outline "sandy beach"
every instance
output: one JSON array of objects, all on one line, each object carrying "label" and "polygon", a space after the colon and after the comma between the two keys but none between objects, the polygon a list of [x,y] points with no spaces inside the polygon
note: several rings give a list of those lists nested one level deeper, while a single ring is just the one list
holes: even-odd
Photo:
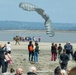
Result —
[{"label": "sandy beach", "polygon": [[[19,67],[22,67],[24,71],[24,74],[22,75],[26,75],[28,71],[28,68],[32,65],[36,66],[37,67],[38,75],[53,75],[53,72],[55,68],[59,65],[59,59],[56,60],[58,61],[51,61],[51,52],[50,54],[51,43],[45,42],[39,42],[40,51],[39,58],[39,62],[37,63],[33,63],[31,64],[28,60],[28,52],[27,45],[28,47],[28,42],[20,42],[20,45],[15,45],[15,41],[10,41],[12,50],[12,54],[11,54],[13,62],[12,66],[15,70]],[[73,60],[72,62],[72,59],[71,59],[68,64],[68,67],[72,67],[76,65],[76,64]],[[74,43],[70,43],[73,45],[74,51],[76,50],[76,44]],[[0,41],[1,44],[3,45],[7,43],[7,41]],[[11,65],[9,65],[8,69],[8,73],[11,67]],[[63,48],[65,43],[61,43],[62,45]],[[8,74],[10,75],[14,75],[15,71],[13,74]],[[59,44],[58,42],[57,44]],[[33,43],[34,45],[34,42]]]}]

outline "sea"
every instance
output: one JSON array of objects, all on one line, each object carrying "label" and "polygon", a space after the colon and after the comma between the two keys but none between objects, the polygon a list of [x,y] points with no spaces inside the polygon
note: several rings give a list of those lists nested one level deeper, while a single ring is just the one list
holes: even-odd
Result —
[{"label": "sea", "polygon": [[[0,41],[13,41],[13,37],[18,36],[27,37],[31,36],[29,37],[33,37],[34,36],[37,40],[40,35],[41,37],[41,41],[44,42],[71,42],[75,43],[76,41],[76,23],[52,23],[53,29],[54,27],[55,35],[53,37],[49,37],[48,33],[47,35],[46,33],[46,29],[44,25],[44,22],[29,22],[15,21],[0,21]],[[31,32],[26,32],[29,30]],[[24,31],[21,31],[22,30]]]}]

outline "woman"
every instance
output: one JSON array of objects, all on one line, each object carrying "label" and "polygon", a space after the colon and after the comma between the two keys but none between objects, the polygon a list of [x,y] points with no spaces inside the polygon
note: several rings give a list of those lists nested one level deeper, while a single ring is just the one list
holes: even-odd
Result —
[{"label": "woman", "polygon": [[38,62],[38,58],[39,48],[38,43],[35,44],[34,56],[34,62]]},{"label": "woman", "polygon": [[55,43],[52,43],[51,50],[52,58],[51,56],[51,61],[54,61],[52,60],[56,61],[56,48],[54,44]]}]

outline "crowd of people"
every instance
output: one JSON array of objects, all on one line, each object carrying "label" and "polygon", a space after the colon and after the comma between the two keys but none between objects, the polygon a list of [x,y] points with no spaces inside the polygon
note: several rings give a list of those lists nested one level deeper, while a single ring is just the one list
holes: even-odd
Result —
[{"label": "crowd of people", "polygon": [[[68,42],[64,45],[64,49],[61,44],[60,42],[58,46],[56,43],[52,43],[51,48],[51,61],[55,61],[55,63],[57,59],[59,59],[59,63],[60,65],[56,67],[54,71],[54,75],[75,75],[76,73],[76,67],[68,69],[67,67],[68,63],[68,62],[70,59],[70,55],[71,53],[72,60],[75,61],[76,61],[76,50],[74,53],[73,51],[73,47],[70,42]],[[3,75],[7,74],[8,64],[12,64],[11,50],[11,46],[10,42],[6,42],[8,43],[6,44],[2,47],[1,43],[0,46],[0,65],[2,68],[2,73]],[[39,53],[40,49],[39,51],[39,45],[38,41],[35,41],[33,45],[32,41],[29,41],[28,48],[28,56],[30,63],[35,62],[33,63],[38,63],[39,61],[38,60],[38,56],[40,52]],[[35,66],[31,66],[29,69],[29,72],[27,72],[27,75],[37,75],[37,70]],[[20,68],[16,69],[16,72],[15,75],[23,75],[23,69],[19,67]],[[12,68],[11,70],[11,74],[13,72],[15,72]],[[16,45],[18,43],[19,45],[20,43],[19,44],[17,40]]]},{"label": "crowd of people", "polygon": [[20,41],[24,41],[23,42],[27,41],[31,41],[31,40],[35,42],[36,41],[40,42],[41,40],[41,36],[39,36],[36,40],[35,36],[31,37],[30,36],[26,37],[18,36],[16,36],[12,39],[16,42],[15,45],[19,44],[20,46]]},{"label": "crowd of people", "polygon": [[[54,75],[68,75],[73,75],[73,73],[71,74],[70,73],[68,74],[66,72],[68,68],[67,69],[68,62],[70,59],[70,55],[71,53],[72,61],[75,61],[76,63],[76,50],[74,53],[73,48],[73,47],[70,42],[67,42],[64,46],[64,48],[62,47],[60,43],[59,42],[59,46],[56,45],[58,44],[52,43],[51,48],[51,53],[52,57],[51,55],[51,61],[57,61],[55,60],[59,59],[59,63],[60,65],[56,67],[55,72],[54,70]],[[76,68],[73,69],[76,71]],[[64,74],[61,73],[64,72]],[[75,71],[74,74],[75,73],[76,73]]]},{"label": "crowd of people", "polygon": [[6,74],[7,72],[8,65],[9,63],[12,64],[11,49],[11,45],[10,42],[6,42],[8,43],[6,44],[2,47],[2,44],[0,44],[0,65],[2,68],[2,74]]}]

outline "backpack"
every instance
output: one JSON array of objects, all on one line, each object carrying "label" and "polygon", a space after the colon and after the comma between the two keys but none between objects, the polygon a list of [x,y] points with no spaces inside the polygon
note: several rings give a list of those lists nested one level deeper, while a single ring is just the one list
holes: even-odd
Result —
[{"label": "backpack", "polygon": [[29,51],[32,52],[34,50],[32,45],[29,46]]}]

